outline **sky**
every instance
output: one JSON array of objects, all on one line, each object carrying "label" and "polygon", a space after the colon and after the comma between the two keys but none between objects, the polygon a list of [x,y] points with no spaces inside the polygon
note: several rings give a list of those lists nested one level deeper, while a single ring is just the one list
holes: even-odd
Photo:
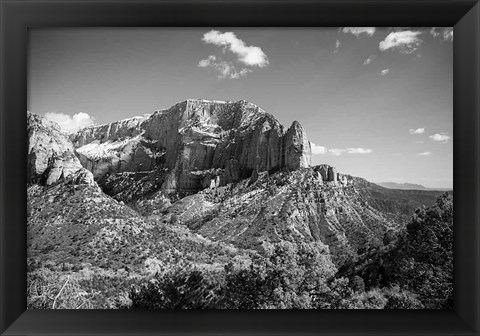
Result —
[{"label": "sky", "polygon": [[206,27],[202,28],[94,28],[30,29],[29,34],[28,77],[28,110],[58,122],[65,131],[74,131],[80,127],[111,122],[168,108],[178,102],[191,98],[234,101],[242,99],[252,102],[273,115],[287,128],[295,119],[302,124],[312,145],[312,164],[331,164],[340,172],[362,177],[374,182],[416,183],[433,188],[453,188],[453,30],[449,28],[401,28],[349,27],[327,28],[258,28]]}]

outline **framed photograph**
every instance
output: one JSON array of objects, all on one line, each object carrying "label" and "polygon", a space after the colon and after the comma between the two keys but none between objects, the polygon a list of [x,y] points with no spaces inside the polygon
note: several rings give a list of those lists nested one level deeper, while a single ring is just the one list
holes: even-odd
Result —
[{"label": "framed photograph", "polygon": [[475,1],[362,2],[288,1],[142,1],[41,1],[1,1],[1,155],[0,186],[1,235],[0,332],[4,335],[45,334],[223,334],[446,334],[479,335],[479,271],[479,82],[480,5]]}]

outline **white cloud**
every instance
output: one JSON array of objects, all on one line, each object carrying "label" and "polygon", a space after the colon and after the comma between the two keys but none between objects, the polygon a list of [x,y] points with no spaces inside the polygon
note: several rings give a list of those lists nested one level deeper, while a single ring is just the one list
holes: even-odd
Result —
[{"label": "white cloud", "polygon": [[327,149],[326,147],[317,145],[311,142],[310,141],[312,154],[317,155],[322,155],[327,153]]},{"label": "white cloud", "polygon": [[425,132],[425,128],[418,128],[416,129],[409,129],[409,133],[413,135],[423,134]]},{"label": "white cloud", "polygon": [[333,148],[335,149],[328,149],[328,152],[333,155],[338,156],[340,156],[344,151],[345,153],[345,149],[337,149]]},{"label": "white cloud", "polygon": [[346,151],[349,154],[369,154],[373,152],[371,149],[360,148],[360,147],[358,148],[347,148]]},{"label": "white cloud", "polygon": [[432,155],[432,152],[430,152],[426,151],[428,152],[423,152],[416,154],[419,156],[428,156]]},{"label": "white cloud", "polygon": [[203,60],[199,61],[198,66],[201,67],[207,67],[212,65],[212,63],[216,61],[216,56],[212,55],[211,54],[208,58]]},{"label": "white cloud", "polygon": [[217,46],[225,47],[227,48],[238,57],[238,61],[248,66],[266,67],[269,63],[267,56],[260,47],[254,46],[248,46],[232,32],[228,32],[222,33],[216,30],[211,30],[203,35],[202,41],[206,43],[213,44]]},{"label": "white cloud", "polygon": [[453,40],[453,28],[451,27],[432,27],[430,31],[431,35],[435,38],[437,38],[444,42],[452,42]]},{"label": "white cloud", "polygon": [[343,149],[339,148],[330,148],[330,149],[324,146],[320,146],[310,142],[312,151],[312,154],[317,155],[330,155],[339,156],[345,153],[348,154],[369,154],[373,152],[373,150],[359,147],[355,148],[347,148]]},{"label": "white cloud", "polygon": [[390,69],[385,69],[381,70],[380,74],[381,76],[385,76],[389,74],[391,71]]},{"label": "white cloud", "polygon": [[81,112],[76,114],[72,117],[66,114],[53,112],[49,112],[45,114],[45,118],[49,120],[57,123],[63,131],[74,133],[81,128],[93,125],[94,123],[94,118],[87,113]]},{"label": "white cloud", "polygon": [[434,141],[439,142],[445,143],[449,141],[450,138],[451,137],[443,133],[439,134],[438,133],[430,136],[429,137],[430,139]]},{"label": "white cloud", "polygon": [[367,65],[371,63],[372,63],[372,62],[376,57],[376,55],[371,55],[364,61],[363,65]]},{"label": "white cloud", "polygon": [[343,33],[350,33],[358,37],[363,34],[370,36],[371,36],[375,33],[376,29],[375,27],[344,27],[342,30]]},{"label": "white cloud", "polygon": [[393,32],[386,36],[384,40],[379,43],[379,48],[381,51],[385,51],[389,49],[398,50],[402,53],[408,54],[413,52],[419,47],[422,42],[423,41],[417,37],[422,33],[419,31],[413,31],[409,30],[405,31]]},{"label": "white cloud", "polygon": [[231,62],[221,61],[223,60],[218,60],[216,56],[211,55],[206,59],[199,61],[198,66],[203,68],[210,67],[214,68],[219,74],[217,78],[224,79],[222,78],[236,79],[245,76],[253,70],[245,68],[238,70]]},{"label": "white cloud", "polygon": [[337,39],[335,45],[334,53],[338,53],[339,51],[339,49],[341,45],[340,41]]}]

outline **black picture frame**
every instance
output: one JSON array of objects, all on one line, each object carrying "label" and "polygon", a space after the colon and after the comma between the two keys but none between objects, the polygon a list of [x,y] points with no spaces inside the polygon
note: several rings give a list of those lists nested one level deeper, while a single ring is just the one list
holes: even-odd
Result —
[{"label": "black picture frame", "polygon": [[[222,1],[210,0],[144,1],[124,0],[116,1],[0,0],[1,45],[0,182],[0,334],[5,335],[267,335],[389,335],[478,335],[480,329],[479,290],[480,266],[479,249],[480,131],[479,114],[480,4],[473,0],[412,1],[296,1],[292,0]],[[191,311],[58,311],[54,310],[26,311],[26,163],[27,55],[28,29],[39,27],[89,27],[152,26],[225,27],[248,26],[264,27],[297,26],[368,26],[454,26],[454,178],[455,248],[454,309],[446,311],[413,310],[407,311]]]}]

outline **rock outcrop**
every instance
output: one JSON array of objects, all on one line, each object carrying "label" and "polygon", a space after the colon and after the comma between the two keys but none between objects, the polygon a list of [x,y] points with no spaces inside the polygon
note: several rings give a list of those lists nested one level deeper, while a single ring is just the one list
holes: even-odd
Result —
[{"label": "rock outcrop", "polygon": [[231,182],[250,177],[254,171],[276,171],[284,168],[292,170],[309,166],[311,153],[310,144],[301,125],[297,121],[285,132],[283,126],[272,116],[254,104],[244,101],[230,102],[199,100],[186,100],[166,110],[158,111],[147,117],[129,119],[109,124],[84,128],[71,137],[78,153],[82,165],[91,171],[97,180],[113,174],[128,172],[150,171],[167,168],[168,173],[161,187],[167,193],[174,191],[196,192],[207,187],[225,185]]},{"label": "rock outcrop", "polygon": [[300,123],[295,120],[288,130],[285,135],[285,165],[288,169],[293,170],[310,166],[311,162],[311,149],[310,142],[308,141],[304,130]]},{"label": "rock outcrop", "polygon": [[93,174],[84,168],[75,154],[75,150],[73,145],[69,139],[67,134],[61,131],[58,125],[30,112],[27,112],[28,151],[27,166],[27,180],[29,184],[36,183],[44,184],[48,186],[63,180],[70,179],[77,184],[95,184]]}]

